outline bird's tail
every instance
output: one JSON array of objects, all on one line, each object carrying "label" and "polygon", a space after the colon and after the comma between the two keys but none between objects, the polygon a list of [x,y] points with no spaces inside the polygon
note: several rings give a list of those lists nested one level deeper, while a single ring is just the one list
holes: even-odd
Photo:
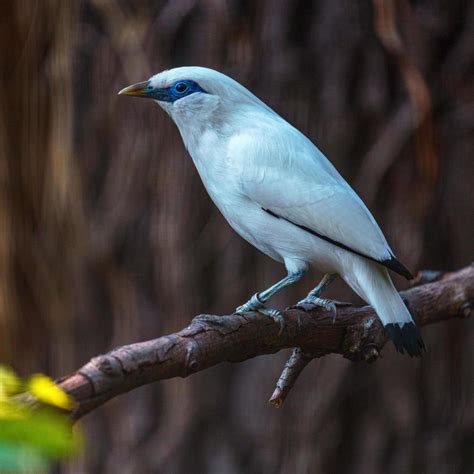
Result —
[{"label": "bird's tail", "polygon": [[353,278],[348,283],[362,298],[372,305],[383,324],[387,334],[394,344],[398,352],[412,356],[420,356],[425,349],[424,343],[419,330],[412,318],[407,308],[393,284],[386,268],[376,263],[368,261],[364,259],[353,274]]}]

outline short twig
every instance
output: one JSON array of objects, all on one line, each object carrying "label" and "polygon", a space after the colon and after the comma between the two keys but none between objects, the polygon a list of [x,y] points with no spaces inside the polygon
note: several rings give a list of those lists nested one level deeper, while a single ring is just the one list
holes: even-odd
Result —
[{"label": "short twig", "polygon": [[301,348],[294,348],[292,354],[286,363],[278,381],[275,389],[269,400],[269,402],[277,408],[281,407],[286,397],[296,381],[296,380],[305,367],[312,360],[313,356],[304,353]]}]

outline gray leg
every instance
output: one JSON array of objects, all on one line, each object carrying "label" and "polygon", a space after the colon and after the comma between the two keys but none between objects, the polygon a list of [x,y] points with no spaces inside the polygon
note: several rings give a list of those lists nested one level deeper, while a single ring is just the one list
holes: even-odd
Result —
[{"label": "gray leg", "polygon": [[280,323],[281,331],[283,330],[284,324],[283,313],[276,309],[266,307],[265,302],[277,292],[301,279],[304,272],[297,272],[299,273],[290,274],[267,289],[261,292],[254,294],[251,299],[236,309],[236,313],[245,313],[253,311],[257,311],[271,317],[276,321]]},{"label": "gray leg", "polygon": [[333,312],[335,319],[336,311],[336,306],[346,306],[351,304],[328,299],[321,298],[320,296],[322,293],[331,283],[336,277],[336,274],[326,274],[318,285],[312,290],[308,294],[305,298],[297,303],[296,307],[306,310],[310,310],[317,307],[321,307],[329,311]]}]

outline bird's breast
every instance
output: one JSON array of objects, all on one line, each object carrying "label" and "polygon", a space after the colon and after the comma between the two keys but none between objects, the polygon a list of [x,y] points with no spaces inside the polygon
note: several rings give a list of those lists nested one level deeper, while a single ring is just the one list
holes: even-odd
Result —
[{"label": "bird's breast", "polygon": [[228,151],[229,140],[212,130],[203,133],[199,140],[192,146],[188,148],[190,154],[206,189],[214,200],[224,199],[227,195],[239,193],[241,190],[241,170],[238,162],[232,158]]}]

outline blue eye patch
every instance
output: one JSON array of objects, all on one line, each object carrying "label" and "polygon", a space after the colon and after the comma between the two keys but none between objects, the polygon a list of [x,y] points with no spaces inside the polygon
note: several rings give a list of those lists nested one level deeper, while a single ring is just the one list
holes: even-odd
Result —
[{"label": "blue eye patch", "polygon": [[146,96],[159,101],[171,102],[172,103],[182,98],[198,92],[207,93],[206,91],[199,86],[199,84],[191,80],[182,80],[174,82],[170,87],[164,88],[154,88],[149,82],[144,88],[144,92]]}]

